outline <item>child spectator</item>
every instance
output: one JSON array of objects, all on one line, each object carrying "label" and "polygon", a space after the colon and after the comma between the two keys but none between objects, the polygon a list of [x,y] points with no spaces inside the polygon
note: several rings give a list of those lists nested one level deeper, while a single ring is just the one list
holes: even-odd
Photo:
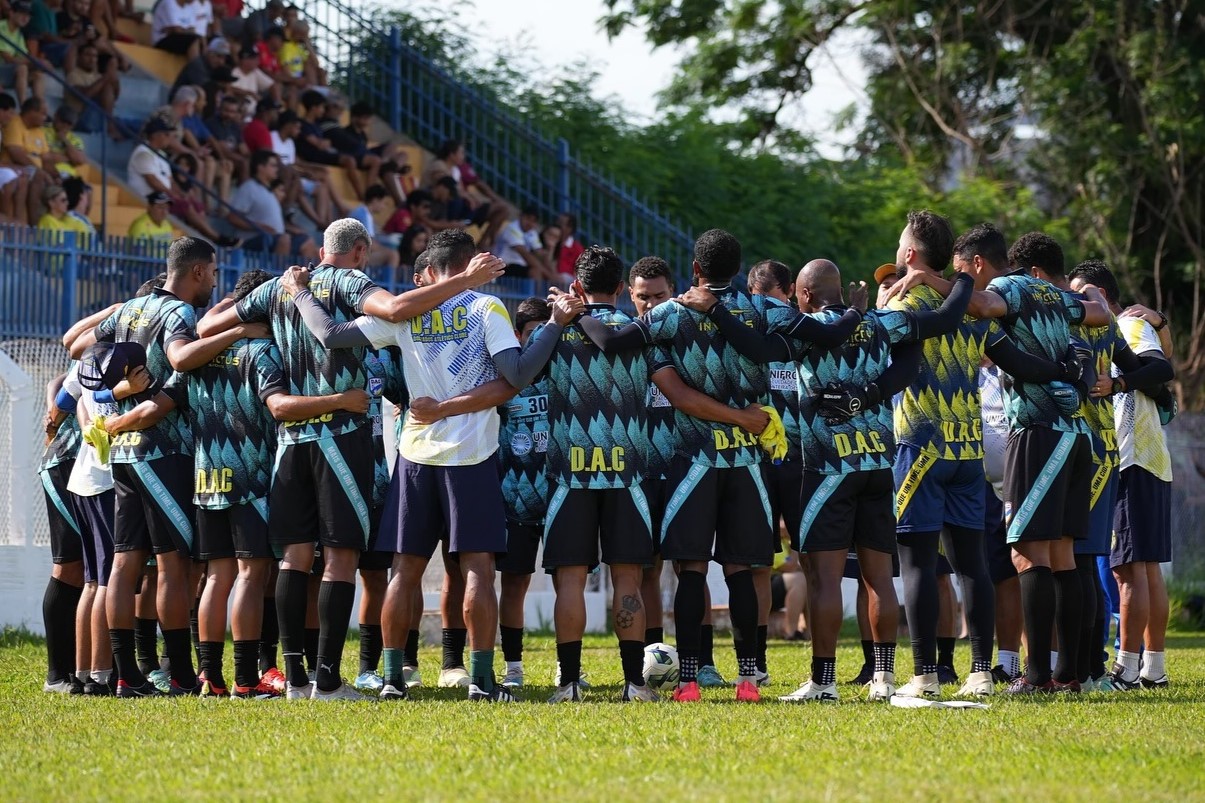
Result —
[{"label": "child spectator", "polygon": [[276,55],[279,62],[282,73],[293,80],[297,85],[305,87],[326,86],[326,74],[320,69],[309,42],[309,25],[303,21],[298,20],[290,23],[286,29],[286,38]]}]

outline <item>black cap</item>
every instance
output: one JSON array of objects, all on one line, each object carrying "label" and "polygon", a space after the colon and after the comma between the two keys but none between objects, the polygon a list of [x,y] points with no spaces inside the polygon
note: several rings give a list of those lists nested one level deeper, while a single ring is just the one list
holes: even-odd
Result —
[{"label": "black cap", "polygon": [[10,3],[10,7],[13,13],[32,14],[32,4],[27,0],[14,0]]},{"label": "black cap", "polygon": [[167,193],[160,191],[155,191],[148,194],[146,198],[148,204],[171,203],[171,198]]},{"label": "black cap", "polygon": [[243,47],[238,53],[238,57],[241,59],[246,58],[259,58],[259,51],[253,47]]},{"label": "black cap", "polygon": [[171,132],[177,130],[171,123],[159,116],[153,116],[146,124],[144,128],[144,136],[149,136],[156,133]]},{"label": "black cap", "polygon": [[258,102],[256,106],[256,115],[265,111],[281,108],[281,104],[273,98],[269,97],[265,97]]},{"label": "black cap", "polygon": [[92,391],[111,389],[125,377],[128,370],[146,365],[146,353],[143,346],[135,342],[123,342],[119,343],[97,342],[86,350],[82,356],[78,368],[78,378],[81,386]]},{"label": "black cap", "polygon": [[300,118],[293,110],[287,110],[282,112],[277,119],[277,129],[282,128],[291,123],[300,122]]},{"label": "black cap", "polygon": [[230,67],[222,66],[215,69],[210,72],[210,79],[213,83],[226,84],[233,83],[237,80]]}]

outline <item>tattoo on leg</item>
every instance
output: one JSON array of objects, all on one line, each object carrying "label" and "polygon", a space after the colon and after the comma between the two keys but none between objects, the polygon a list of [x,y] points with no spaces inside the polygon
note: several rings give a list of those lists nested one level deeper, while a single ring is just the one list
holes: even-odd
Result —
[{"label": "tattoo on leg", "polygon": [[615,622],[617,629],[626,629],[631,627],[634,622],[634,616],[630,611],[624,610],[620,610],[615,613]]},{"label": "tattoo on leg", "polygon": [[624,611],[633,612],[633,613],[639,611],[642,607],[641,602],[638,596],[630,595],[625,595],[622,599],[621,604]]}]

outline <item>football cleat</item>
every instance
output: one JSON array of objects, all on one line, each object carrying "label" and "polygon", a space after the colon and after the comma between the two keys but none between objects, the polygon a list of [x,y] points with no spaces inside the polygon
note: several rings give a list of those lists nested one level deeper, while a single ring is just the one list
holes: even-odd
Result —
[{"label": "football cleat", "polygon": [[1141,681],[1139,677],[1129,681],[1125,677],[1125,671],[1119,664],[1115,664],[1112,671],[1108,676],[1114,691],[1126,691],[1137,690],[1141,688]]},{"label": "football cleat", "polygon": [[693,702],[700,701],[699,684],[694,681],[681,683],[675,688],[671,699],[676,702]]},{"label": "football cleat", "polygon": [[170,687],[168,692],[168,696],[200,696],[202,688],[202,683],[198,682],[195,686],[189,688],[181,687],[174,679],[170,683]]},{"label": "football cleat", "polygon": [[639,686],[629,682],[625,684],[622,699],[625,702],[656,702],[660,701],[660,696],[652,689],[647,684]]},{"label": "football cleat", "polygon": [[353,683],[354,688],[362,692],[371,693],[376,693],[380,692],[384,685],[383,677],[374,671],[369,671],[360,674]]},{"label": "football cleat", "polygon": [[409,699],[408,689],[405,683],[399,688],[391,684],[384,684],[380,691],[379,696],[381,700],[396,701],[403,701]]},{"label": "football cleat", "polygon": [[308,682],[303,686],[295,686],[287,683],[286,700],[307,700],[312,698],[313,691],[316,687],[315,682]]},{"label": "football cleat", "polygon": [[145,682],[139,686],[134,686],[127,683],[123,680],[117,680],[116,696],[122,698],[127,698],[131,699],[135,698],[154,697],[164,696],[163,692],[159,690],[157,686],[149,682]]},{"label": "football cleat", "polygon": [[913,698],[936,699],[941,696],[940,684],[937,673],[915,675],[908,683],[896,690],[895,694],[902,697]]},{"label": "football cleat", "polygon": [[579,683],[572,682],[558,687],[548,701],[550,703],[581,702],[582,698]]},{"label": "football cleat", "polygon": [[805,702],[824,702],[835,703],[839,701],[839,695],[835,684],[821,685],[810,679],[802,684],[796,691],[778,698],[782,702],[798,703]]},{"label": "football cleat", "polygon": [[1095,678],[1090,681],[1093,686],[1092,690],[1096,692],[1109,693],[1115,691],[1110,674],[1107,673],[1098,678]]},{"label": "football cleat", "polygon": [[868,693],[868,700],[873,701],[887,701],[894,695],[896,690],[894,672],[879,671],[873,674]]},{"label": "football cleat", "polygon": [[82,694],[86,696],[112,696],[114,692],[112,688],[106,683],[102,683],[90,678],[87,682],[83,684],[83,690]]},{"label": "football cleat", "polygon": [[758,669],[756,677],[756,685],[759,687],[766,687],[771,685],[771,677],[769,673]]},{"label": "football cleat", "polygon": [[1050,691],[1054,693],[1072,693],[1077,694],[1081,693],[1082,689],[1081,685],[1077,679],[1064,683],[1052,680]]},{"label": "football cleat", "polygon": [[1151,679],[1144,676],[1140,676],[1139,681],[1144,689],[1161,689],[1169,687],[1169,677],[1165,674],[1157,679]]},{"label": "football cleat", "polygon": [[471,684],[471,679],[467,671],[464,667],[454,667],[441,670],[437,684],[439,688],[468,688]]},{"label": "football cleat", "polygon": [[[587,680],[588,675],[584,672],[581,672],[577,682],[580,689],[584,691],[590,689],[591,685]],[[559,661],[558,660],[556,673],[554,677],[554,685],[558,687],[562,685],[561,680],[561,673]]]},{"label": "football cleat", "polygon": [[162,669],[156,669],[146,675],[146,679],[156,687],[160,691],[166,694],[170,691],[171,683],[170,673],[166,670]]},{"label": "football cleat", "polygon": [[284,675],[275,667],[271,667],[261,676],[260,685],[265,685],[269,687],[279,695],[283,695],[286,691],[287,687],[287,681]]},{"label": "football cleat", "polygon": [[518,702],[518,697],[509,689],[500,684],[496,684],[492,692],[486,692],[474,684],[470,683],[468,690],[468,698],[470,701],[483,702],[490,702],[509,703]]},{"label": "football cleat", "polygon": [[736,687],[736,700],[739,702],[760,702],[760,693],[756,684],[749,681],[742,681]]},{"label": "football cleat", "polygon": [[1001,663],[992,668],[991,672],[994,682],[1001,684],[1010,684],[1017,679],[1021,675],[1012,675],[1004,668]]},{"label": "football cleat", "polygon": [[524,673],[522,665],[514,667],[508,667],[501,682],[503,686],[510,688],[521,688],[524,684]]},{"label": "football cleat", "polygon": [[256,700],[277,699],[282,695],[262,680],[255,686],[242,686],[234,685],[230,693],[231,699]]},{"label": "football cleat", "polygon": [[198,678],[200,682],[198,695],[203,698],[212,698],[229,697],[230,694],[227,688],[217,686],[204,676]]},{"label": "football cleat", "polygon": [[402,679],[408,689],[418,687],[422,685],[420,672],[417,667],[409,666],[403,666],[402,673]]},{"label": "football cleat", "polygon": [[72,685],[70,679],[59,681],[53,683],[45,682],[43,686],[43,691],[47,693],[64,694],[70,694]]},{"label": "football cleat", "polygon": [[313,684],[313,689],[311,699],[318,701],[338,701],[365,702],[374,699],[355,690],[351,685],[341,678],[341,683],[336,689],[329,691],[323,691],[318,688],[317,683]]},{"label": "football cleat", "polygon": [[958,692],[958,696],[989,696],[995,693],[994,678],[991,671],[983,671],[979,672],[973,672],[968,675],[967,679]]},{"label": "football cleat", "polygon": [[1053,681],[1049,681],[1044,684],[1039,685],[1035,685],[1029,682],[1026,677],[1022,676],[1016,679],[1004,690],[1003,694],[1014,695],[1023,695],[1049,693],[1053,690]]},{"label": "football cleat", "polygon": [[697,682],[700,688],[716,688],[728,685],[726,681],[715,666],[707,665],[699,668],[697,672]]}]

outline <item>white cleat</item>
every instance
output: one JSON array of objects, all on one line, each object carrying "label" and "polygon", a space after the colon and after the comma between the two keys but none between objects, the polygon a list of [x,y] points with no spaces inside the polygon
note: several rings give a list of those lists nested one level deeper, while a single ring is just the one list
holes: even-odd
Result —
[{"label": "white cleat", "polygon": [[623,702],[660,702],[660,696],[652,689],[647,685],[640,686],[630,683],[626,683],[622,697]]},{"label": "white cleat", "polygon": [[[930,699],[939,699],[941,695],[939,678],[935,673],[920,675],[915,675],[908,683],[896,690],[895,694],[902,697]],[[990,684],[990,672],[989,677]]]},{"label": "white cleat", "polygon": [[981,697],[990,696],[995,693],[994,684],[994,679],[990,671],[971,672],[958,692],[958,696],[974,696]]},{"label": "white cleat", "polygon": [[407,666],[403,666],[402,673],[402,678],[407,689],[413,689],[422,685],[420,672],[417,667]]},{"label": "white cleat", "polygon": [[889,701],[896,691],[894,672],[875,672],[870,683],[868,695],[868,700],[873,701]]},{"label": "white cleat", "polygon": [[44,682],[43,688],[43,692],[48,693],[65,694],[70,694],[71,688],[71,683],[68,679],[54,683]]},{"label": "white cleat", "polygon": [[502,685],[509,688],[521,688],[524,684],[525,675],[522,666],[512,667],[507,669],[501,682]]},{"label": "white cleat", "polygon": [[355,690],[352,685],[341,679],[341,683],[339,687],[329,692],[320,690],[315,682],[313,686],[312,700],[319,701],[337,701],[368,702],[376,699],[376,697],[370,697]]},{"label": "white cleat", "polygon": [[839,695],[835,684],[821,685],[809,679],[802,684],[794,693],[778,697],[779,701],[792,703],[811,702],[822,702],[835,703],[839,701]]},{"label": "white cleat", "polygon": [[548,701],[550,703],[582,702],[582,696],[578,682],[572,682],[558,687]]},{"label": "white cleat", "polygon": [[470,686],[471,680],[467,670],[463,667],[455,667],[447,669],[442,669],[439,676],[438,685],[439,688],[466,688]]},{"label": "white cleat", "polygon": [[316,688],[316,683],[312,682],[308,682],[305,686],[294,686],[290,684],[287,685],[286,700],[307,700],[312,698],[313,692]]},{"label": "white cleat", "polygon": [[513,703],[519,701],[518,697],[508,688],[500,684],[496,684],[492,692],[486,692],[474,684],[470,684],[469,687],[468,697],[469,701],[503,703]]}]

